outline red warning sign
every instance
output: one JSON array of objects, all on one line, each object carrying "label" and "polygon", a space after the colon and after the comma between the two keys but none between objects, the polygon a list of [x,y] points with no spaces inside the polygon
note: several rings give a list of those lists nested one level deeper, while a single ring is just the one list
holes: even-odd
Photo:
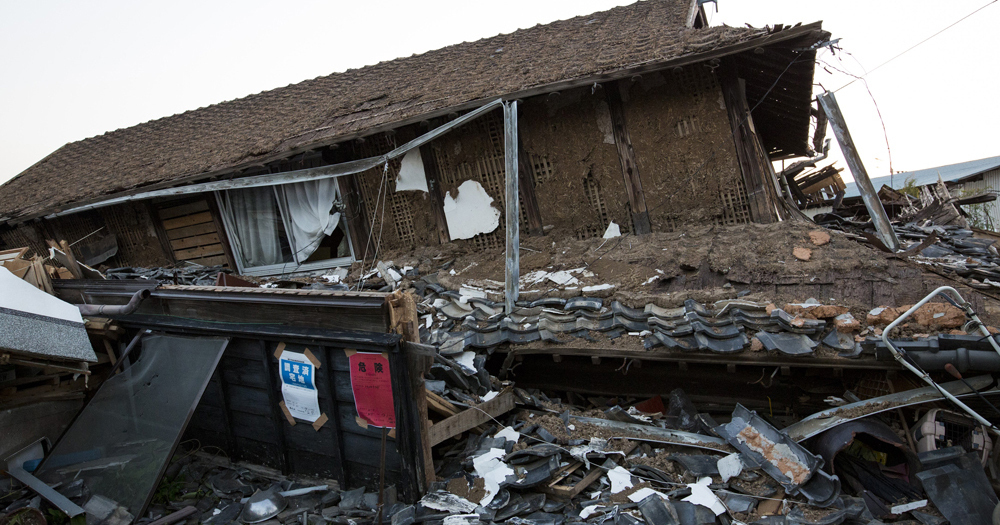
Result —
[{"label": "red warning sign", "polygon": [[395,418],[393,397],[388,359],[379,353],[365,353],[357,352],[349,357],[351,376],[351,383],[358,415],[370,425],[378,427],[395,428]]}]

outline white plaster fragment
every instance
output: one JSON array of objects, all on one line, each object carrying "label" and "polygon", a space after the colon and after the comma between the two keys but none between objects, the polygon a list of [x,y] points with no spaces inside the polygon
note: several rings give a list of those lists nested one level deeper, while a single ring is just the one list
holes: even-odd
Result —
[{"label": "white plaster fragment", "polygon": [[470,351],[465,351],[453,358],[467,375],[472,375],[477,373],[477,370],[474,364],[474,359],[477,353]]},{"label": "white plaster fragment", "polygon": [[559,285],[580,284],[579,280],[572,275],[570,271],[563,270],[563,271],[554,272],[546,275],[547,279]]},{"label": "white plaster fragment", "polygon": [[489,401],[493,399],[500,393],[495,391],[491,391],[481,397],[483,402]]},{"label": "white plaster fragment", "polygon": [[521,285],[525,286],[534,284],[545,279],[549,272],[542,270],[537,270],[521,276],[520,281]]},{"label": "white plaster fragment", "polygon": [[479,234],[488,233],[498,229],[501,212],[492,205],[494,200],[477,181],[467,180],[458,187],[453,198],[451,191],[445,195],[443,207],[451,239],[469,239]]},{"label": "white plaster fragment", "polygon": [[431,509],[449,512],[457,514],[462,513],[468,513],[475,510],[476,505],[464,498],[446,492],[438,491],[426,495],[420,500],[420,504]]},{"label": "white plaster fragment", "polygon": [[582,292],[592,292],[606,290],[611,289],[616,286],[612,284],[602,284],[600,285],[586,286],[582,288]]},{"label": "white plaster fragment", "polygon": [[648,487],[643,488],[638,490],[627,496],[630,501],[638,503],[650,495],[655,494],[659,496],[664,500],[668,500],[668,496],[665,494]]},{"label": "white plaster fragment", "polygon": [[617,494],[629,488],[633,487],[632,478],[628,470],[621,466],[618,466],[607,473],[611,486],[611,494]]},{"label": "white plaster fragment", "polygon": [[743,465],[738,454],[734,453],[722,458],[718,460],[717,465],[723,484],[731,478],[739,475],[742,471]]},{"label": "white plaster fragment", "polygon": [[491,502],[500,489],[500,485],[506,481],[507,477],[515,474],[513,470],[500,459],[506,455],[505,449],[493,448],[490,451],[473,458],[473,464],[476,474],[484,479],[485,484],[484,488],[486,493],[479,503],[480,505],[485,506]]},{"label": "white plaster fragment", "polygon": [[686,485],[692,491],[691,495],[683,499],[684,501],[707,507],[711,510],[718,516],[726,511],[726,507],[712,491],[709,487],[711,481],[711,477],[705,477],[700,479],[697,483]]},{"label": "white plaster fragment", "polygon": [[461,286],[459,290],[460,298],[460,303],[467,303],[468,299],[472,298],[487,299],[487,294],[483,289],[467,286]]},{"label": "white plaster fragment", "polygon": [[512,427],[508,426],[495,434],[494,438],[498,438],[502,437],[509,441],[516,443],[519,441],[521,434]]},{"label": "white plaster fragment", "polygon": [[427,181],[419,148],[413,148],[402,157],[401,166],[396,182],[396,191],[409,191],[414,190],[419,191],[428,192],[428,188]]},{"label": "white plaster fragment", "polygon": [[613,221],[611,221],[603,236],[604,239],[609,239],[621,236],[620,226]]},{"label": "white plaster fragment", "polygon": [[604,505],[591,505],[584,508],[580,513],[580,518],[585,520],[591,516],[599,511],[599,509],[604,508]]},{"label": "white plaster fragment", "polygon": [[926,507],[928,503],[928,499],[926,499],[916,501],[891,507],[890,512],[897,515],[914,510],[921,508]]}]

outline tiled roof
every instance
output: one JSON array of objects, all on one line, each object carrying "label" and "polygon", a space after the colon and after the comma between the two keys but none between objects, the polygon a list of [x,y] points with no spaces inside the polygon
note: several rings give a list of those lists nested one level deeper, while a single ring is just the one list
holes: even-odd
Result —
[{"label": "tiled roof", "polygon": [[65,208],[69,205],[103,200],[105,196],[155,184],[170,185],[277,159],[295,150],[327,144],[371,130],[465,107],[473,103],[573,79],[582,79],[673,59],[702,54],[768,35],[765,29],[718,27],[692,29],[685,26],[694,0],[646,0],[627,6],[547,24],[331,75],[194,110],[67,144],[0,187],[0,219],[31,216]]}]

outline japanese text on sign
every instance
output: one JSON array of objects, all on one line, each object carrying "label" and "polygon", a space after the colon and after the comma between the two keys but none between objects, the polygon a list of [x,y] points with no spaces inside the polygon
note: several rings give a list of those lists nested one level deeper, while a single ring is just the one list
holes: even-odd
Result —
[{"label": "japanese text on sign", "polygon": [[351,378],[351,383],[358,415],[370,425],[379,427],[395,428],[395,413],[389,365],[387,358],[381,354],[357,352],[350,356]]},{"label": "japanese text on sign", "polygon": [[280,373],[282,384],[282,393],[286,408],[294,418],[314,422],[321,416],[318,401],[318,395],[315,384],[315,367],[305,354],[286,351],[281,354],[279,361]]}]

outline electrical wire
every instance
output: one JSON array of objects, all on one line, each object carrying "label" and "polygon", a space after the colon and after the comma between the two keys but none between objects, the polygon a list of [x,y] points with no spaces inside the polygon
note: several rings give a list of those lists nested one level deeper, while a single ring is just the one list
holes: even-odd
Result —
[{"label": "electrical wire", "polygon": [[[867,76],[877,70],[926,42],[941,34],[947,30],[976,14],[999,0],[991,0],[991,1],[940,30],[911,46],[872,69],[866,72],[863,76]],[[859,78],[857,78],[832,91],[835,93],[854,83]]]}]

